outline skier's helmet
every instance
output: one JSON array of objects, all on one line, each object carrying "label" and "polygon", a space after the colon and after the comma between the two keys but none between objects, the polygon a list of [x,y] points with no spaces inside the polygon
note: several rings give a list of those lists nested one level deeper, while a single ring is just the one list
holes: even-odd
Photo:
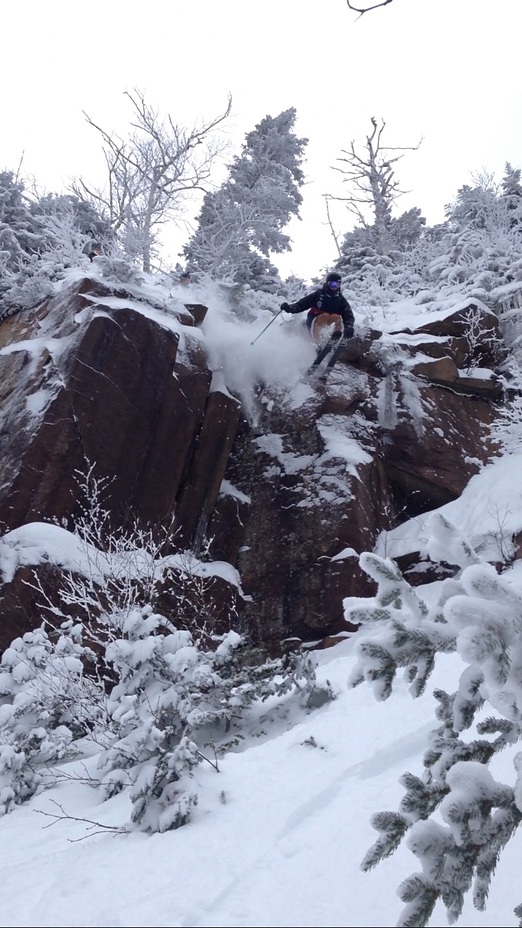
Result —
[{"label": "skier's helmet", "polygon": [[340,274],[337,272],[331,272],[326,275],[325,282],[325,287],[330,291],[334,293],[340,291],[342,279]]}]

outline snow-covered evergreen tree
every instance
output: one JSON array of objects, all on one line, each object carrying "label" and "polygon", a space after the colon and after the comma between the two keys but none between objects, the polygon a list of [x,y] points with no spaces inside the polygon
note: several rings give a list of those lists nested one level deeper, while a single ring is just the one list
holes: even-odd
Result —
[{"label": "snow-covered evergreen tree", "polygon": [[45,230],[41,219],[32,212],[30,199],[26,196],[24,183],[13,172],[5,171],[0,174],[0,319],[22,307],[35,305],[51,293],[52,287],[45,273],[43,273],[39,264],[41,254],[45,248]]},{"label": "snow-covered evergreen tree", "polygon": [[31,208],[31,202],[25,192],[25,184],[12,171],[2,171],[0,177],[0,273],[19,271],[27,261],[30,256],[38,254],[44,248],[44,240],[42,222],[33,212]]},{"label": "snow-covered evergreen tree", "polygon": [[521,179],[522,169],[513,167],[508,161],[505,166],[504,174],[501,185],[502,187],[502,195],[512,199],[515,206],[518,205],[522,197],[522,188]]},{"label": "snow-covered evergreen tree", "polygon": [[402,296],[411,296],[423,288],[425,284],[421,273],[425,265],[425,255],[421,256],[420,243],[424,240],[425,220],[419,208],[413,208],[395,218],[390,217],[387,235],[388,247],[387,255],[380,252],[379,239],[374,226],[358,226],[344,236],[339,257],[334,266],[343,274],[344,288],[355,302],[365,299],[372,303],[380,305]]},{"label": "snow-covered evergreen tree", "polygon": [[488,176],[480,179],[476,187],[466,185],[459,190],[454,202],[446,207],[446,221],[444,233],[439,239],[426,266],[426,276],[431,285],[437,284],[440,293],[459,287],[460,294],[472,296],[494,304],[497,292],[507,284],[522,280],[522,264],[520,258],[520,234],[514,222],[515,217],[508,198],[503,197],[493,178]]},{"label": "snow-covered evergreen tree", "polygon": [[522,208],[516,193],[517,175],[511,168],[506,183],[513,193],[508,197],[490,175],[479,178],[475,186],[463,185],[453,203],[446,205],[446,221],[432,228],[424,228],[424,221],[417,210],[411,210],[389,223],[390,248],[387,255],[380,255],[377,238],[372,227],[358,227],[345,237],[337,264],[343,275],[345,292],[355,301],[367,300],[381,305],[399,297],[415,297],[423,304],[436,302],[453,295],[473,297],[493,306],[522,281],[522,260],[520,256],[520,227],[519,218]]},{"label": "snow-covered evergreen tree", "polygon": [[[200,562],[189,552],[166,556],[158,531],[133,528],[110,533],[110,514],[101,501],[106,482],[95,480],[92,469],[78,480],[87,498],[73,537],[81,552],[77,571],[63,570],[57,599],[50,600],[36,581],[34,585],[41,595],[42,627],[17,640],[4,652],[0,665],[0,817],[59,778],[58,762],[65,757],[96,757],[90,781],[104,799],[126,790],[131,804],[131,824],[148,832],[165,831],[186,824],[198,799],[192,784],[192,770],[206,759],[215,766],[221,756],[244,739],[255,737],[270,724],[270,713],[260,708],[271,697],[279,697],[279,704],[302,713],[333,695],[315,684],[315,660],[304,652],[273,658],[234,630],[218,635],[212,631],[212,614],[204,600],[204,580],[197,572]],[[172,598],[171,615],[161,614],[154,609],[160,586],[167,580],[173,588],[175,571],[187,575]]]},{"label": "snow-covered evergreen tree", "polygon": [[86,662],[95,662],[95,654],[82,643],[82,625],[67,621],[52,641],[44,626],[17,639],[3,652],[0,664],[0,817],[55,780],[50,770],[56,762],[81,753],[76,746],[84,736],[100,727],[105,730],[108,717],[104,707],[105,697],[103,688],[95,678],[89,678],[84,672]]},{"label": "snow-covered evergreen tree", "polygon": [[509,162],[505,165],[505,170],[501,185],[502,193],[502,197],[505,201],[509,214],[511,226],[516,226],[520,230],[522,226],[522,199],[521,168],[514,169]]},{"label": "snow-covered evergreen tree", "polygon": [[[401,928],[426,927],[438,899],[445,905],[450,925],[459,918],[466,894],[471,891],[476,909],[484,910],[490,883],[501,853],[522,821],[520,752],[515,762],[514,784],[510,786],[496,781],[487,766],[496,753],[522,739],[522,629],[520,625],[522,599],[489,563],[484,563],[465,538],[439,511],[429,519],[428,554],[431,560],[453,563],[461,570],[456,578],[442,582],[438,602],[430,608],[409,585],[393,562],[370,554],[360,556],[361,565],[378,584],[376,598],[348,605],[347,618],[373,630],[367,638],[363,634],[357,646],[359,660],[349,684],[371,683],[379,700],[390,698],[397,672],[403,667],[414,698],[423,692],[439,652],[457,651],[468,666],[462,673],[454,695],[437,690],[439,727],[430,732],[422,776],[405,773],[401,780],[406,792],[398,811],[377,813],[371,821],[380,836],[363,861],[362,868],[367,871],[392,854],[404,839],[423,869],[403,881],[398,893],[406,904],[398,924]],[[489,705],[496,715],[484,717],[484,708]]]},{"label": "snow-covered evergreen tree", "polygon": [[42,221],[45,238],[45,251],[53,254],[58,259],[61,254],[64,262],[76,263],[88,242],[95,241],[100,245],[104,254],[108,253],[114,245],[115,237],[109,223],[97,213],[92,204],[71,194],[46,194],[31,203],[31,212]]},{"label": "snow-covered evergreen tree", "polygon": [[293,216],[297,216],[302,200],[300,189],[305,179],[301,166],[307,140],[296,136],[294,130],[296,111],[292,107],[275,117],[266,116],[246,137],[241,153],[231,163],[226,181],[215,192],[206,193],[198,220],[198,227],[183,250],[189,265],[217,279],[246,284],[270,291],[278,277],[276,268],[270,263],[270,256],[289,250],[290,240],[283,230]]},{"label": "snow-covered evergreen tree", "polygon": [[272,696],[290,693],[304,705],[314,688],[314,665],[309,656],[292,655],[289,661],[262,659],[243,637],[233,631],[221,636],[209,636],[199,641],[188,631],[179,630],[165,617],[152,614],[152,610],[134,608],[115,622],[121,629],[107,647],[106,660],[116,673],[117,681],[109,696],[108,706],[116,734],[112,743],[99,757],[102,790],[106,798],[127,787],[132,805],[132,821],[148,832],[166,831],[186,823],[198,798],[191,786],[191,771],[204,760],[219,758],[233,745],[252,732],[252,720],[256,718],[255,707]]},{"label": "snow-covered evergreen tree", "polygon": [[1,172],[0,177],[0,318],[19,309],[32,308],[52,293],[65,268],[81,264],[85,245],[92,237],[100,240],[107,248],[112,243],[113,235],[107,223],[99,217],[91,205],[73,196],[51,194],[27,196],[24,183],[11,172]]}]

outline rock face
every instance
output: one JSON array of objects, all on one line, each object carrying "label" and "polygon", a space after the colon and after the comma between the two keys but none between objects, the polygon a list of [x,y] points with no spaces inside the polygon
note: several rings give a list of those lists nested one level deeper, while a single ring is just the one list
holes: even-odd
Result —
[{"label": "rock face", "polygon": [[[10,528],[35,520],[69,518],[77,513],[77,475],[85,473],[87,463],[94,464],[100,477],[111,481],[111,510],[117,523],[131,510],[147,523],[160,520],[171,513],[205,413],[211,378],[200,343],[189,346],[184,363],[176,365],[179,336],[133,309],[93,311],[93,300],[109,297],[87,281],[82,286],[39,308],[23,326],[20,315],[6,321],[2,330],[2,343],[21,339],[35,345],[34,353],[27,348],[0,356],[4,403],[8,410],[8,422],[0,435],[2,486],[0,493],[0,523]],[[54,352],[39,344],[53,339]],[[168,482],[161,474],[169,472]]]},{"label": "rock face", "polygon": [[[257,428],[250,425],[237,398],[214,385],[201,328],[207,309],[198,304],[163,306],[137,303],[136,297],[85,278],[35,310],[11,316],[0,324],[0,524],[4,533],[30,522],[55,521],[72,528],[82,508],[79,484],[92,469],[105,488],[104,500],[114,531],[129,518],[150,526],[171,525],[171,550],[186,549],[237,570],[242,592],[222,578],[213,588],[217,614],[225,627],[233,605],[235,622],[275,651],[287,639],[319,644],[341,632],[356,631],[343,620],[342,598],[373,593],[370,582],[358,565],[358,554],[373,547],[382,531],[458,497],[471,477],[496,453],[488,434],[502,404],[502,391],[495,373],[504,357],[496,315],[470,303],[436,323],[386,336],[376,331],[350,342],[325,385],[311,382],[284,392],[266,386],[260,401]],[[0,649],[42,621],[37,592],[29,585],[26,565],[0,586]],[[157,599],[165,610],[176,608],[165,589]],[[49,596],[56,585],[53,569],[47,570]]]}]

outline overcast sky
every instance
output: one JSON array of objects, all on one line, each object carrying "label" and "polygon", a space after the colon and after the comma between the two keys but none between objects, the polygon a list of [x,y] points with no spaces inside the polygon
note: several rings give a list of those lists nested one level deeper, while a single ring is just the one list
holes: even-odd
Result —
[{"label": "overcast sky", "polygon": [[[131,113],[123,92],[138,87],[150,103],[186,127],[223,111],[230,92],[234,111],[228,125],[232,155],[239,151],[246,135],[266,114],[274,116],[293,105],[297,111],[296,134],[308,138],[305,169],[307,182],[301,222],[292,223],[293,252],[279,261],[280,271],[310,278],[335,259],[335,245],[325,217],[323,193],[341,193],[340,176],[333,168],[352,141],[363,147],[372,116],[386,121],[385,143],[413,149],[423,139],[418,151],[407,152],[396,168],[403,189],[412,191],[399,201],[400,211],[419,205],[430,225],[442,220],[444,206],[473,175],[487,170],[500,177],[506,160],[522,168],[521,87],[517,36],[522,30],[522,12],[519,0],[421,0],[397,0],[360,18],[340,0],[263,0],[263,4],[237,0],[151,0],[145,5],[130,0],[93,0],[88,4],[71,4],[69,0],[19,0],[2,11],[3,45],[0,72],[4,90],[0,107],[3,128],[0,168],[15,169],[23,152],[23,176],[31,175],[47,190],[62,191],[74,175],[93,181],[102,175],[101,137],[85,121],[84,111],[106,129],[125,134]],[[351,228],[350,216],[340,205],[333,216],[338,234]]]}]

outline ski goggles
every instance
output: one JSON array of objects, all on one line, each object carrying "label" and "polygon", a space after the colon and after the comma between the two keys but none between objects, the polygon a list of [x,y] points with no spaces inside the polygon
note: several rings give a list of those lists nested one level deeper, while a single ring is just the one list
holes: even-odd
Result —
[{"label": "ski goggles", "polygon": [[329,281],[327,285],[329,289],[335,290],[340,289],[341,285],[339,281]]}]

